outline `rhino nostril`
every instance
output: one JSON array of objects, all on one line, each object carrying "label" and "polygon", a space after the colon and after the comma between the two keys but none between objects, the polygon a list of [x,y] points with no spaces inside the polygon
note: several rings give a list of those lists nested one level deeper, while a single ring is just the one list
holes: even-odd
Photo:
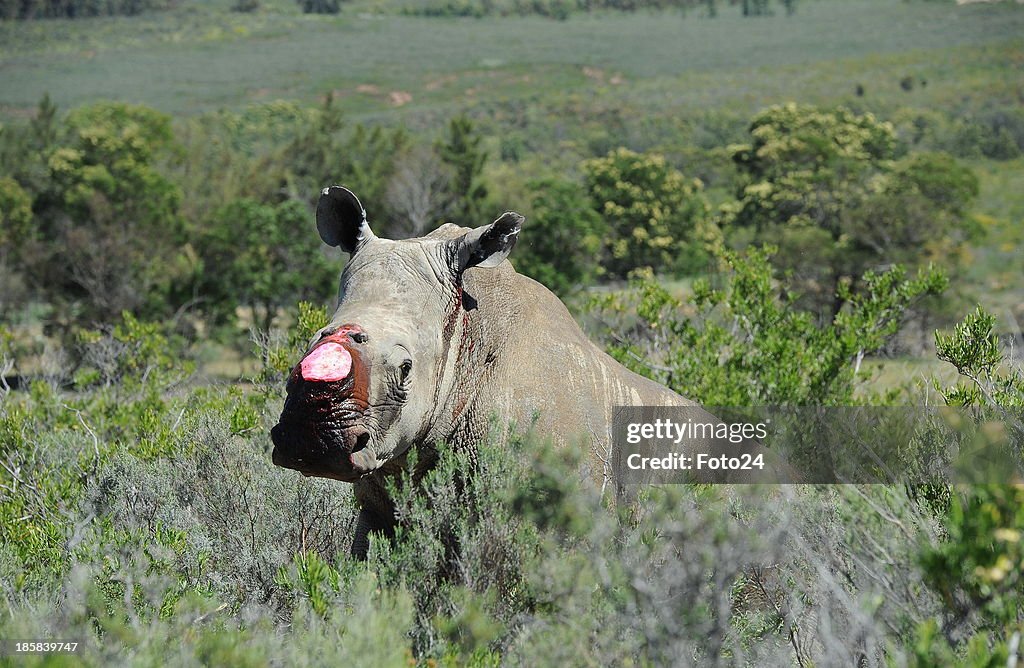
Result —
[{"label": "rhino nostril", "polygon": [[363,432],[358,436],[354,445],[351,451],[351,455],[352,454],[356,453],[366,448],[368,444],[370,436],[368,432]]},{"label": "rhino nostril", "polygon": [[359,331],[354,331],[349,333],[351,340],[356,343],[367,343],[369,336],[363,332]]}]

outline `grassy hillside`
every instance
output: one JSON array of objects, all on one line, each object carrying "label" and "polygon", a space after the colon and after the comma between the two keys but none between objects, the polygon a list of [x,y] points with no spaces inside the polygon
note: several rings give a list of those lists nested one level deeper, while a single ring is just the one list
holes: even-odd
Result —
[{"label": "grassy hillside", "polygon": [[[574,94],[651,110],[754,109],[774,100],[793,98],[813,102],[848,98],[860,83],[874,104],[971,105],[978,94],[1014,97],[1019,86],[1014,77],[1023,56],[1024,10],[1008,4],[956,7],[945,4],[856,0],[805,2],[794,17],[743,18],[733,11],[712,19],[668,13],[575,15],[564,21],[535,18],[434,19],[372,13],[351,5],[338,17],[298,15],[288,3],[275,4],[256,14],[231,13],[213,3],[188,3],[176,11],[140,17],[0,24],[0,114],[25,115],[47,90],[63,108],[105,97],[147,104],[178,115],[281,98],[309,101],[335,90],[344,108],[359,116],[472,106],[484,100],[522,99],[549,104]],[[898,84],[906,75],[928,83],[907,93]]]}]

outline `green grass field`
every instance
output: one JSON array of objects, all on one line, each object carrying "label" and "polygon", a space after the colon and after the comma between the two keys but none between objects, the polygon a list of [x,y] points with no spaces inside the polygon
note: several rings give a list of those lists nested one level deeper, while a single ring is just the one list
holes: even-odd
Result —
[{"label": "green grass field", "polygon": [[[1024,10],[1004,4],[959,7],[938,3],[877,0],[803,2],[797,15],[746,19],[729,10],[714,20],[675,13],[575,15],[565,22],[539,18],[435,19],[373,13],[350,6],[338,17],[302,16],[284,2],[252,15],[227,12],[217,5],[187,5],[175,11],[141,17],[0,24],[0,115],[27,115],[46,91],[64,108],[107,97],[141,103],[178,115],[282,98],[309,101],[334,90],[344,108],[358,117],[472,106],[482,101],[520,99],[548,104],[581,94],[589,104],[622,106],[648,112],[682,112],[724,107],[739,111],[757,108],[782,98],[822,103],[849,98],[859,82],[874,105],[970,105],[979,94],[1011,97],[1020,93],[1019,69],[1024,56]],[[904,75],[928,81],[908,93],[898,86]]]}]

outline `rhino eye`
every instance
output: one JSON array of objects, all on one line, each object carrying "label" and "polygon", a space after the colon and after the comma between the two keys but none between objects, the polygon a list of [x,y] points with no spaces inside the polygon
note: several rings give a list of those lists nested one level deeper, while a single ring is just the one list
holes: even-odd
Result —
[{"label": "rhino eye", "polygon": [[408,378],[412,368],[412,360],[406,359],[401,363],[399,368],[401,375],[402,382]]}]

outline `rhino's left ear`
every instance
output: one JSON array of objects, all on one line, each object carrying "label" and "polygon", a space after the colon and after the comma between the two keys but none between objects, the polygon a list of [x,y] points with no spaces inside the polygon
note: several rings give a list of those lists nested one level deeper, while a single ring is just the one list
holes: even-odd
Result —
[{"label": "rhino's left ear", "polygon": [[474,229],[455,241],[458,246],[456,259],[458,272],[474,266],[485,268],[497,267],[509,254],[515,245],[525,217],[515,212],[506,212],[491,224]]},{"label": "rhino's left ear", "polygon": [[342,186],[336,185],[322,189],[316,211],[316,222],[319,234],[324,242],[331,246],[339,246],[344,252],[353,253],[361,243],[374,236],[367,222],[365,210],[353,192]]}]

